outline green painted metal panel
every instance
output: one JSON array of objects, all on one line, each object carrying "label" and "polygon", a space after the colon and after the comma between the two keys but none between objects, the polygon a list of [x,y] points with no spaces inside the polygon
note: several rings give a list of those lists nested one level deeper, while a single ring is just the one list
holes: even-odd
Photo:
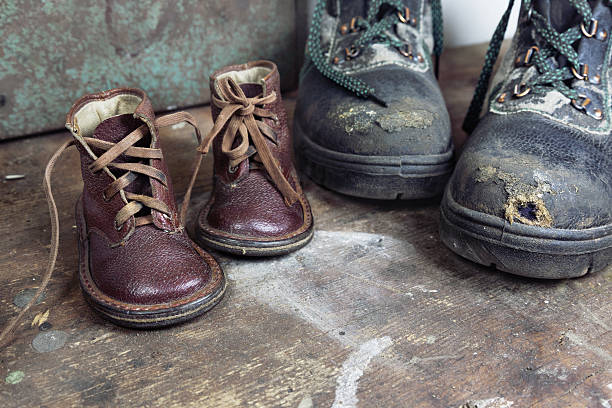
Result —
[{"label": "green painted metal panel", "polygon": [[141,87],[148,93],[158,110],[194,105],[210,101],[208,78],[211,72],[225,65],[257,59],[271,59],[278,64],[285,89],[294,88],[297,79],[295,17],[295,2],[291,0],[181,0],[173,1],[139,0],[1,0],[0,6],[0,140],[38,132],[62,128],[67,110],[81,94],[122,86]]}]

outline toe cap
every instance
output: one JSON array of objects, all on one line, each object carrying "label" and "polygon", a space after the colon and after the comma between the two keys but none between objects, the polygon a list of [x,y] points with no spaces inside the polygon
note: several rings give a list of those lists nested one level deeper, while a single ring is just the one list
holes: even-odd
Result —
[{"label": "toe cap", "polygon": [[296,119],[301,127],[312,141],[328,149],[339,152],[364,155],[387,156],[426,154],[438,154],[448,151],[451,145],[450,130],[450,122],[443,98],[435,79],[426,73],[420,73],[395,66],[387,66],[355,75],[376,89],[376,94],[387,103],[389,107],[384,107],[370,100],[362,99],[341,87],[334,84],[314,69],[309,70],[301,81],[300,90],[296,111]]},{"label": "toe cap", "polygon": [[207,230],[211,227],[230,238],[238,239],[243,238],[260,238],[264,239],[275,238],[282,239],[300,229],[304,224],[304,211],[299,200],[291,206],[287,206],[281,194],[272,184],[263,171],[259,170],[250,171],[247,178],[230,186],[217,178],[214,193],[214,201],[208,210],[201,213],[199,223],[200,228]]},{"label": "toe cap", "polygon": [[206,285],[211,279],[211,268],[193,247],[191,242],[184,232],[172,234],[160,230],[152,226],[145,226],[136,229],[124,246],[110,248],[105,240],[97,234],[92,234],[90,241],[90,266],[92,277],[100,290],[111,298],[127,303],[149,305],[171,302],[191,296]]},{"label": "toe cap", "polygon": [[506,116],[490,114],[483,119],[469,140],[458,162],[449,187],[453,199],[461,206],[505,219],[510,222],[519,222],[529,225],[567,229],[584,229],[609,224],[612,217],[612,168],[608,154],[588,136],[558,125],[536,114],[526,113]]}]

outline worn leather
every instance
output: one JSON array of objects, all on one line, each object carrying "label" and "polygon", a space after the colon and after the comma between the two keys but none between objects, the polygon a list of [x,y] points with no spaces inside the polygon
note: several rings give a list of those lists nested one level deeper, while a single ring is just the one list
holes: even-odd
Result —
[{"label": "worn leather", "polygon": [[363,80],[376,90],[376,96],[385,101],[389,107],[384,107],[374,101],[362,99],[323,76],[311,62],[307,62],[302,72],[295,116],[295,120],[311,141],[318,145],[336,152],[372,156],[394,156],[439,154],[451,150],[450,122],[445,103],[433,72],[433,65],[427,50],[431,50],[432,42],[429,2],[422,0],[412,0],[404,2],[411,10],[411,16],[417,16],[417,27],[398,22],[394,35],[414,47],[414,54],[421,54],[423,58],[421,62],[403,56],[396,48],[380,44],[371,45],[365,48],[358,57],[350,61],[345,61],[344,52],[359,34],[340,35],[340,27],[356,16],[365,16],[368,1],[356,0],[337,2],[329,0],[328,14],[324,19],[322,38],[323,44],[334,43],[329,60],[336,56],[341,61],[334,68]]},{"label": "worn leather", "polygon": [[[222,137],[216,138],[213,143],[214,165],[214,188],[209,202],[200,213],[198,227],[210,234],[230,238],[252,240],[267,240],[286,239],[305,231],[311,225],[312,217],[307,200],[301,189],[292,159],[292,139],[287,124],[287,116],[282,102],[278,70],[275,64],[263,60],[241,65],[228,66],[214,73],[210,80],[211,94],[218,96],[214,84],[216,78],[221,74],[232,71],[239,71],[258,66],[268,67],[272,71],[264,78],[266,95],[275,92],[278,98],[263,108],[271,111],[278,117],[278,121],[262,119],[277,134],[277,143],[265,139],[272,153],[282,169],[282,173],[299,195],[299,200],[289,207],[280,192],[275,186],[261,165],[251,158],[245,160],[234,169],[230,169],[229,160],[221,151]],[[239,84],[247,97],[255,97],[262,94],[264,88],[259,84]],[[220,109],[211,104],[213,120],[217,119]]]},{"label": "worn leather", "polygon": [[[175,301],[192,295],[211,281],[211,267],[197,251],[195,245],[180,226],[172,191],[172,185],[164,159],[151,160],[147,163],[163,171],[168,179],[168,188],[149,177],[141,175],[125,190],[138,194],[151,195],[165,203],[171,210],[171,219],[153,213],[154,223],[134,228],[133,218],[117,231],[114,222],[116,213],[126,204],[118,193],[108,202],[102,194],[113,179],[103,171],[93,173],[88,166],[94,161],[82,144],[77,144],[81,157],[81,168],[84,184],[81,203],[89,244],[89,270],[96,285],[105,295],[127,304],[153,305]],[[104,141],[117,142],[144,123],[153,124],[154,118],[152,107],[148,99],[144,99],[133,115],[127,114],[111,117],[100,123],[94,131],[93,137]],[[137,146],[158,148],[159,144],[156,131],[153,127],[154,133],[142,139]],[[123,170],[112,170],[116,176],[122,175]],[[103,153],[94,148],[93,152],[97,157]],[[100,98],[109,97],[108,93],[97,94]],[[127,157],[121,156],[117,161],[128,161]],[[97,100],[87,95],[86,101]]]},{"label": "worn leather", "polygon": [[130,239],[123,246],[111,247],[105,237],[96,230],[90,230],[90,270],[95,283],[102,292],[111,297],[126,303],[139,304],[156,304],[169,302],[189,296],[204,286],[210,279],[210,269],[195,250],[192,243],[185,233],[166,233],[151,224],[136,228]]},{"label": "worn leather", "polygon": [[[472,134],[457,165],[449,186],[450,195],[460,206],[509,220],[507,210],[519,195],[523,194],[535,199],[540,198],[551,219],[550,225],[534,224],[548,228],[579,230],[612,224],[612,125],[609,106],[601,106],[604,91],[609,87],[607,76],[611,63],[606,51],[612,49],[608,36],[605,41],[585,37],[575,44],[582,60],[590,65],[592,74],[605,72],[599,85],[576,80],[570,84],[580,91],[594,95],[592,103],[604,110],[604,119],[598,120],[572,106],[569,99],[558,95],[552,89],[549,93],[516,98],[509,96],[503,101],[498,100],[501,92],[510,92],[513,82],[520,81],[523,75],[529,75],[528,68],[514,65],[514,60],[539,41],[528,25],[522,25],[506,60],[511,66],[502,69],[505,75],[492,95],[490,109]],[[576,14],[566,1],[557,2],[541,0],[536,3],[537,9],[545,14],[557,29],[565,29],[576,24]],[[610,33],[612,20],[609,6],[600,1],[591,1],[595,15],[599,20],[600,28]],[[523,208],[528,219],[514,218],[513,222],[530,223],[529,210]],[[522,10],[521,21],[526,21],[527,10]]]},{"label": "worn leather", "polygon": [[540,195],[553,221],[549,227],[567,229],[585,229],[612,223],[612,143],[602,144],[588,134],[574,130],[534,113],[519,113],[507,116],[489,114],[483,119],[470,138],[457,164],[449,185],[450,193],[455,201],[464,207],[505,219],[506,205],[512,197],[522,193]]}]

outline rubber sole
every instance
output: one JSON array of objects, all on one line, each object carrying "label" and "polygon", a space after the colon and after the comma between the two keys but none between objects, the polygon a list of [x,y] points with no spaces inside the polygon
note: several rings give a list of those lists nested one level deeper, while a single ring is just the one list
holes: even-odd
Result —
[{"label": "rubber sole", "polygon": [[518,223],[510,224],[503,219],[466,208],[455,202],[447,189],[441,204],[440,233],[442,242],[458,255],[485,266],[493,266],[499,270],[521,276],[544,279],[556,279],[573,278],[602,270],[612,263],[612,224],[584,230],[568,230],[531,226]]},{"label": "rubber sole", "polygon": [[431,155],[388,156],[367,156],[336,152],[314,143],[306,134],[295,120],[294,137],[296,148],[296,159],[301,170],[317,183],[331,190],[344,194],[357,197],[388,200],[398,199],[409,200],[437,197],[441,194],[453,170],[453,151],[452,146],[446,153]]},{"label": "rubber sole", "polygon": [[300,234],[288,239],[275,241],[255,241],[235,239],[213,235],[199,228],[196,229],[195,235],[195,239],[198,244],[231,254],[252,257],[277,256],[287,254],[303,247],[309,243],[313,237],[314,233],[314,225],[312,224],[307,230]]},{"label": "rubber sole", "polygon": [[96,312],[106,319],[117,325],[130,328],[143,329],[155,329],[175,325],[192,319],[206,312],[219,303],[225,293],[227,286],[227,282],[217,263],[211,255],[204,253],[206,262],[210,265],[213,272],[212,282],[216,285],[204,296],[198,296],[192,300],[183,302],[179,299],[173,303],[150,305],[128,304],[111,298],[104,294],[96,285],[89,268],[89,247],[84,220],[79,200],[76,210],[77,228],[79,235],[79,275],[80,285],[85,299]]}]

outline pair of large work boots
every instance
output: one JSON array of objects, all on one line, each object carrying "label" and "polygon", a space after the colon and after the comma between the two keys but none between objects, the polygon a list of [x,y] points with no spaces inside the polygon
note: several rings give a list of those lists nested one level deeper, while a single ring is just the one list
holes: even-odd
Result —
[{"label": "pair of large work boots", "polygon": [[[612,53],[610,0],[522,0],[517,33],[493,82],[489,81],[514,2],[511,1],[492,39],[483,71],[464,125],[471,135],[453,170],[451,133],[447,111],[435,77],[438,57],[442,48],[442,20],[439,0],[367,1],[329,1],[319,1],[315,9],[301,81],[295,123],[297,157],[306,174],[323,186],[348,195],[380,199],[417,199],[442,195],[440,233],[443,242],[456,253],[475,262],[515,274],[540,278],[570,278],[602,269],[612,261],[612,113],[610,68]],[[489,104],[485,115],[480,119],[483,103]]]}]

